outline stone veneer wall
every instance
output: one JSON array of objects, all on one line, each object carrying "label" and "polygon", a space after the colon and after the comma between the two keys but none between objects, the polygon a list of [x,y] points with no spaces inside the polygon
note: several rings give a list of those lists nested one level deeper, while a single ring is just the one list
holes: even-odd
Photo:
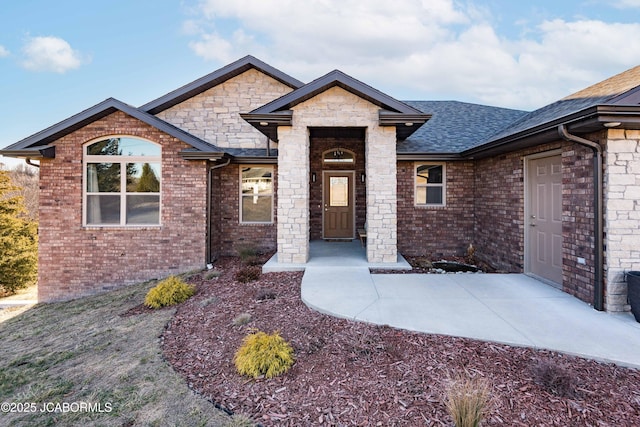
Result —
[{"label": "stone veneer wall", "polygon": [[475,211],[474,200],[474,163],[468,161],[446,162],[446,205],[442,207],[416,207],[414,186],[415,182],[415,165],[422,162],[415,162],[400,161],[397,163],[398,177],[398,249],[403,255],[441,257],[466,254],[466,249],[470,243],[476,244],[474,232],[474,215]]},{"label": "stone veneer wall", "polygon": [[[323,170],[355,170],[355,215],[356,231],[363,228],[366,221],[366,184],[361,182],[360,177],[365,171],[364,141],[356,139],[332,138],[315,138],[311,140],[310,162],[311,172],[315,172],[317,179],[315,183],[310,183],[310,239],[323,239]],[[350,150],[355,153],[355,164],[344,164],[337,163],[324,166],[322,159],[322,152],[337,147]]]},{"label": "stone veneer wall", "polygon": [[607,311],[621,311],[628,310],[625,272],[633,270],[640,270],[640,131],[626,130],[609,130],[605,158],[605,204],[606,265],[605,269],[606,281],[606,297],[605,302]]},{"label": "stone veneer wall", "polygon": [[212,182],[212,194],[211,227],[212,231],[211,254],[214,259],[220,256],[236,256],[241,248],[251,247],[263,252],[276,250],[277,196],[277,165],[259,165],[274,168],[274,179],[273,183],[274,189],[274,215],[272,224],[241,224],[239,220],[240,212],[240,168],[245,165],[231,164],[213,171]]},{"label": "stone veneer wall", "polygon": [[333,87],[314,97],[293,107],[293,126],[279,128],[279,133],[278,240],[278,261],[284,263],[306,263],[309,255],[309,205],[310,147],[308,127],[367,127],[365,147],[367,190],[367,221],[368,229],[367,254],[369,262],[397,262],[396,179],[396,147],[395,127],[378,127],[378,115],[379,107],[338,87]]},{"label": "stone veneer wall", "polygon": [[[56,141],[56,158],[42,160],[40,170],[39,247],[39,300],[43,302],[71,299],[138,282],[203,267],[205,263],[206,191],[206,161],[186,161],[178,154],[188,146],[184,143],[121,112],[115,112]],[[161,227],[82,227],[83,144],[95,138],[119,134],[141,137],[162,144]]]},{"label": "stone veneer wall", "polygon": [[183,102],[157,114],[158,117],[214,145],[225,148],[266,148],[267,137],[241,118],[239,114],[249,112],[292,91],[290,87],[255,69],[251,69]]}]

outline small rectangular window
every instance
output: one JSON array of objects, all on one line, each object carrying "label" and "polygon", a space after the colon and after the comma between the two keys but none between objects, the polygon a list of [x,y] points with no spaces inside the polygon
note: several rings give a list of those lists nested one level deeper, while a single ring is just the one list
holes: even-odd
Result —
[{"label": "small rectangular window", "polygon": [[445,192],[445,185],[446,181],[445,174],[445,164],[416,164],[415,169],[415,205],[420,206],[444,206],[446,197]]},{"label": "small rectangular window", "polygon": [[241,167],[240,212],[240,223],[273,223],[273,167],[251,166],[253,167]]}]

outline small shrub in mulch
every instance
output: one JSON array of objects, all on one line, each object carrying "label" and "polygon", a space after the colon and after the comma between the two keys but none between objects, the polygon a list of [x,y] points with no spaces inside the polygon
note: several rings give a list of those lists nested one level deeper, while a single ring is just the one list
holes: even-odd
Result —
[{"label": "small shrub in mulch", "polygon": [[532,367],[533,378],[536,383],[548,392],[556,396],[572,398],[577,397],[578,379],[571,371],[562,366],[553,364],[546,361],[537,361]]},{"label": "small shrub in mulch", "polygon": [[276,298],[276,295],[274,291],[270,289],[262,288],[256,294],[256,300],[261,301],[268,300],[272,300]]},{"label": "small shrub in mulch", "polygon": [[257,249],[251,246],[247,246],[239,249],[238,251],[238,255],[243,264],[251,266],[256,265],[260,263],[259,253]]},{"label": "small shrub in mulch", "polygon": [[221,276],[222,272],[214,269],[208,272],[204,275],[204,279],[207,280],[212,280],[217,278]]},{"label": "small shrub in mulch", "polygon": [[268,379],[275,377],[284,373],[290,369],[294,362],[293,349],[290,344],[281,337],[277,331],[272,334],[267,334],[261,331],[257,331],[245,337],[242,345],[235,354],[234,361],[237,370],[241,375],[245,375],[253,378],[259,378],[263,376]]},{"label": "small shrub in mulch", "polygon": [[195,294],[195,286],[186,283],[181,279],[172,275],[162,281],[148,292],[145,298],[144,304],[148,307],[157,309],[158,308],[174,305],[183,302]]},{"label": "small shrub in mulch", "polygon": [[252,317],[250,313],[244,312],[234,318],[232,323],[236,326],[240,326],[248,324],[251,321]]},{"label": "small shrub in mulch", "polygon": [[262,270],[260,266],[246,266],[241,269],[235,274],[235,280],[242,283],[247,283],[258,280],[262,274]]}]

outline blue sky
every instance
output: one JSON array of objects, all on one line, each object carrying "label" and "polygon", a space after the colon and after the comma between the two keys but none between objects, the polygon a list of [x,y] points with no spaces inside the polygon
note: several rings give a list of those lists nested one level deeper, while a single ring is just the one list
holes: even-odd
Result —
[{"label": "blue sky", "polygon": [[106,2],[25,0],[1,2],[0,18],[0,147],[6,146],[58,122],[111,96],[137,107],[249,53],[299,79],[307,82],[337,68],[399,99],[451,99],[528,110],[535,109],[603,79],[640,64],[640,0],[565,0],[559,1],[475,0],[232,0],[111,0]]}]

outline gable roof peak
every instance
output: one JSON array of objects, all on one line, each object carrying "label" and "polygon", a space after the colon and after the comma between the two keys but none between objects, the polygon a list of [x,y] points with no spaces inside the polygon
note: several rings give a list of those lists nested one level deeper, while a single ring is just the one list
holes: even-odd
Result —
[{"label": "gable roof peak", "polygon": [[220,152],[219,148],[140,109],[136,108],[117,99],[111,97],[41,131],[11,145],[0,151],[5,155],[14,156],[23,156],[37,154],[38,150],[75,131],[89,124],[105,117],[115,112],[120,111],[130,116],[178,139],[198,150],[208,152]]},{"label": "gable roof peak", "polygon": [[251,55],[248,55],[237,60],[162,96],[141,106],[140,109],[154,115],[159,113],[222,83],[251,69],[255,69],[292,88],[296,89],[304,85],[304,83],[267,64]]}]

